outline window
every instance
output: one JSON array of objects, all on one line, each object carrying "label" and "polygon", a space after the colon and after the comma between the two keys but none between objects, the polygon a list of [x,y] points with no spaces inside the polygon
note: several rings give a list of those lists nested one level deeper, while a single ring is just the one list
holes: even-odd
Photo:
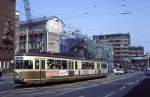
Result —
[{"label": "window", "polygon": [[33,69],[33,62],[30,60],[25,60],[24,62],[23,69]]},{"label": "window", "polygon": [[86,62],[82,62],[82,69],[86,69]]},{"label": "window", "polygon": [[94,69],[94,63],[92,62],[82,62],[82,69]]},{"label": "window", "polygon": [[78,65],[76,60],[75,63],[75,69],[78,69]]},{"label": "window", "polygon": [[107,68],[107,64],[106,63],[102,63],[101,67],[102,65],[102,68]]},{"label": "window", "polygon": [[54,60],[52,59],[48,59],[47,62],[48,69],[54,69]]},{"label": "window", "polygon": [[74,69],[73,66],[74,63],[71,61],[69,61],[68,64],[68,68],[70,69]]},{"label": "window", "polygon": [[16,63],[15,68],[18,69],[22,69],[23,65],[23,61],[16,61]]},{"label": "window", "polygon": [[100,63],[97,63],[97,69],[100,69]]},{"label": "window", "polygon": [[45,60],[42,60],[41,63],[41,69],[45,69]]},{"label": "window", "polygon": [[67,61],[66,60],[62,60],[62,69],[67,69]]},{"label": "window", "polygon": [[39,69],[39,60],[35,60],[35,69]]},{"label": "window", "polygon": [[15,65],[16,69],[33,69],[33,62],[30,60],[18,60],[20,61],[16,61],[16,67]]},{"label": "window", "polygon": [[61,69],[61,60],[55,60],[55,68],[57,69]]}]

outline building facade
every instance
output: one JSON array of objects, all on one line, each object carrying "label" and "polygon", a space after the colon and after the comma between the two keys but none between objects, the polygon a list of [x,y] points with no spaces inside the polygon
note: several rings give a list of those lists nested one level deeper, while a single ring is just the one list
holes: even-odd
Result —
[{"label": "building facade", "polygon": [[101,35],[97,35],[93,36],[93,40],[97,41],[96,42],[96,43],[103,44],[109,44],[111,45],[113,49],[113,54],[112,52],[113,56],[113,62],[115,67],[119,66],[120,67],[127,67],[129,60],[129,56],[128,51],[130,44],[130,34],[128,33],[120,33],[118,34],[113,34]]},{"label": "building facade", "polygon": [[15,45],[15,20],[16,4],[16,0],[0,0],[0,64],[1,68],[6,69],[8,69],[11,63],[14,59]]},{"label": "building facade", "polygon": [[130,58],[135,57],[144,57],[144,47],[142,46],[130,46],[129,49],[129,54]]},{"label": "building facade", "polygon": [[130,46],[129,49],[129,54],[130,60],[131,68],[136,69],[141,69],[145,68],[146,64],[147,64],[147,60],[144,55],[144,47],[142,46]]},{"label": "building facade", "polygon": [[[38,53],[42,52],[59,53],[60,51],[60,38],[61,34],[64,30],[64,24],[61,20],[56,17],[42,17],[44,18],[33,19],[31,20],[29,32],[28,50],[29,52],[27,53]],[[26,22],[22,22],[20,23],[19,32],[19,52],[24,53],[26,53],[27,43],[26,39],[27,33],[25,32],[27,32],[26,28],[27,22],[25,21]]]}]

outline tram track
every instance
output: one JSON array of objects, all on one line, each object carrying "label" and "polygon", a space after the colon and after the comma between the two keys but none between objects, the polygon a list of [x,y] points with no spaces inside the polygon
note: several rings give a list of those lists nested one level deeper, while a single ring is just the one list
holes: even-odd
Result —
[{"label": "tram track", "polygon": [[[18,88],[14,90],[12,90],[4,91],[0,92],[1,97],[21,97],[26,96],[33,97],[33,95],[37,97],[39,97],[45,95],[51,95],[56,94],[61,95],[65,93],[71,92],[77,90],[93,87],[103,84],[109,83],[116,80],[113,80],[119,77],[117,76],[115,77],[111,77],[102,79],[90,80],[82,82],[71,83],[67,84],[57,85],[48,86],[36,87]],[[130,74],[130,77],[134,76],[136,74]],[[119,79],[125,79],[124,76]],[[127,75],[126,75],[127,77],[129,76]]]}]

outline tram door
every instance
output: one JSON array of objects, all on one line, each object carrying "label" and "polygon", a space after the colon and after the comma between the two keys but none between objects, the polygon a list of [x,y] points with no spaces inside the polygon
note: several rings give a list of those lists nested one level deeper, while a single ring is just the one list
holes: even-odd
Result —
[{"label": "tram door", "polygon": [[39,79],[42,80],[40,79],[45,79],[46,77],[46,73],[45,69],[46,63],[46,59],[35,59],[35,70],[36,70],[38,74],[37,74]]}]

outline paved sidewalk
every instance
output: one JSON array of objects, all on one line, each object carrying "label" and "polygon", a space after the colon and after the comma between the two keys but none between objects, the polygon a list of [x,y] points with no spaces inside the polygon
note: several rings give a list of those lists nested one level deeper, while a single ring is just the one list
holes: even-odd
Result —
[{"label": "paved sidewalk", "polygon": [[1,76],[3,77],[0,77],[0,85],[1,83],[1,82],[5,82],[6,83],[12,81],[13,81],[14,75],[13,77],[13,73],[5,73]]}]

